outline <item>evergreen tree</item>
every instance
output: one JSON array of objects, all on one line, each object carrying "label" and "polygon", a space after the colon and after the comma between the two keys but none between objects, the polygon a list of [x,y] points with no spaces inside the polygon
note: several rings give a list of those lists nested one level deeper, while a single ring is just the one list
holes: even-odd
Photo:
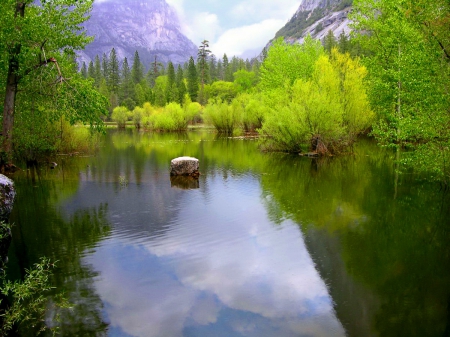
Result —
[{"label": "evergreen tree", "polygon": [[94,79],[95,81],[95,72],[94,65],[92,61],[90,61],[88,67],[88,77]]},{"label": "evergreen tree", "polygon": [[175,70],[172,62],[170,61],[169,61],[167,69],[167,75],[166,96],[166,101],[167,103],[178,100],[177,99],[177,92],[176,94],[177,89],[175,85],[176,76],[175,74]]},{"label": "evergreen tree", "polygon": [[132,68],[131,70],[131,74],[134,84],[138,84],[139,83],[143,80],[144,76],[144,67],[141,62],[139,56],[138,51],[135,51]]},{"label": "evergreen tree", "polygon": [[338,43],[338,48],[341,53],[345,53],[350,51],[350,44],[349,37],[345,34],[344,30],[339,36]]},{"label": "evergreen tree", "polygon": [[176,84],[178,96],[177,102],[180,104],[182,104],[187,90],[186,91],[186,87],[184,79],[184,75],[183,70],[179,64],[178,66],[176,76]]},{"label": "evergreen tree", "polygon": [[116,53],[115,49],[113,48],[110,53],[108,67],[108,71],[107,82],[110,92],[117,95],[118,93],[120,81],[119,64]]},{"label": "evergreen tree", "polygon": [[217,63],[217,79],[219,80],[223,80],[224,77],[223,64],[221,59],[219,59]]},{"label": "evergreen tree", "polygon": [[337,46],[337,41],[332,30],[330,29],[327,34],[323,39],[323,41],[322,43],[326,52],[329,54],[330,54],[332,49]]},{"label": "evergreen tree", "polygon": [[223,81],[233,82],[233,77],[232,75],[233,73],[231,65],[226,54],[224,54],[223,59]]},{"label": "evergreen tree", "polygon": [[83,61],[80,72],[83,77],[83,78],[87,78],[88,74],[87,71],[86,63],[84,62]]},{"label": "evergreen tree", "polygon": [[212,54],[210,55],[209,68],[209,84],[218,80],[217,67],[217,60],[214,54]]},{"label": "evergreen tree", "polygon": [[95,82],[94,82],[96,87],[99,88],[100,86],[101,81],[102,77],[102,72],[100,59],[98,55],[96,55],[94,62],[94,78]]},{"label": "evergreen tree", "polygon": [[187,85],[187,90],[190,97],[192,101],[197,101],[198,93],[199,89],[198,80],[198,76],[197,71],[193,57],[191,56],[189,60],[188,70]]},{"label": "evergreen tree", "polygon": [[106,54],[104,53],[103,52],[102,61],[102,68],[101,66],[102,74],[102,78],[107,82],[109,71],[109,60]]},{"label": "evergreen tree", "polygon": [[198,62],[200,78],[200,94],[199,101],[202,105],[203,104],[205,103],[204,92],[204,86],[208,81],[209,74],[208,67],[208,57],[211,52],[208,48],[209,48],[209,43],[207,40],[203,40],[205,41],[202,41],[198,51]]},{"label": "evergreen tree", "polygon": [[130,70],[127,59],[126,57],[123,62],[121,74],[121,80],[119,98],[120,98],[120,102],[122,102],[127,99],[135,99],[134,86]]}]

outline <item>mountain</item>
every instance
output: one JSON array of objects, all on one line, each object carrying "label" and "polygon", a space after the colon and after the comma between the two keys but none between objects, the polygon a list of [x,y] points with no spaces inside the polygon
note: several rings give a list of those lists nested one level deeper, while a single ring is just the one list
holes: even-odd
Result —
[{"label": "mountain", "polygon": [[165,0],[109,0],[105,1],[95,1],[90,19],[84,24],[88,34],[96,39],[79,54],[79,61],[89,63],[97,54],[101,57],[103,53],[109,54],[112,48],[115,48],[119,60],[127,57],[130,64],[136,50],[139,52],[140,60],[147,69],[157,56],[157,61],[165,64],[169,61],[178,64],[188,61],[190,56],[197,56],[197,46],[181,32],[179,20],[174,9],[167,4]]},{"label": "mountain", "polygon": [[346,35],[350,32],[348,14],[351,10],[352,0],[303,0],[299,8],[287,24],[276,33],[276,38],[283,36],[288,42],[301,42],[308,33],[315,39],[323,39],[330,29],[337,38],[343,31]]}]

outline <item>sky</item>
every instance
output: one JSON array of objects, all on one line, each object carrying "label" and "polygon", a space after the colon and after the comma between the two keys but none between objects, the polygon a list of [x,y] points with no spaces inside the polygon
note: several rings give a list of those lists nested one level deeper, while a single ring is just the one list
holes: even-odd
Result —
[{"label": "sky", "polygon": [[252,57],[258,55],[262,49],[288,21],[300,6],[301,0],[226,0],[165,0],[175,8],[179,16],[184,34],[198,45],[204,40],[208,40],[210,44],[210,51],[220,58],[225,53],[229,56]]}]

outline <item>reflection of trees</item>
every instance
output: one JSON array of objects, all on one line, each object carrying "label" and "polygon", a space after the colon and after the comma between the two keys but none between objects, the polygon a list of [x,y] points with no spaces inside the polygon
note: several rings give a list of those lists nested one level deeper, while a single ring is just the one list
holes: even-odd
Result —
[{"label": "reflection of trees", "polygon": [[[32,185],[29,177],[17,176],[15,182],[18,197],[10,220],[14,223],[13,232],[13,243],[10,249],[8,269],[11,278],[23,278],[24,270],[38,261],[40,257],[45,256],[57,262],[52,281],[55,288],[53,295],[63,292],[72,304],[72,308],[58,312],[61,316],[60,335],[81,336],[97,335],[107,330],[102,318],[102,302],[96,294],[92,284],[92,279],[96,274],[87,266],[82,264],[83,253],[88,249],[95,249],[95,245],[109,233],[109,226],[106,220],[107,205],[99,205],[70,214],[65,218],[62,213],[56,206],[58,201],[65,198],[76,190],[78,170],[68,170],[64,172],[65,178],[61,179],[61,172],[53,172],[42,170],[38,174],[39,179]],[[55,309],[49,309],[49,318],[56,314]],[[57,166],[60,171],[62,166]]]},{"label": "reflection of trees", "polygon": [[[329,285],[330,292],[334,299],[337,315],[350,335],[369,335],[392,336],[441,336],[448,330],[450,294],[450,274],[449,221],[450,217],[449,196],[440,191],[437,186],[407,175],[401,176],[395,198],[395,174],[390,163],[378,149],[363,146],[359,148],[360,155],[354,157],[336,158],[318,167],[306,160],[287,156],[283,160],[269,161],[267,170],[273,173],[262,177],[264,200],[272,220],[280,222],[285,218],[291,218],[301,225],[308,248],[322,276]],[[360,327],[362,320],[367,320],[368,327]]]}]

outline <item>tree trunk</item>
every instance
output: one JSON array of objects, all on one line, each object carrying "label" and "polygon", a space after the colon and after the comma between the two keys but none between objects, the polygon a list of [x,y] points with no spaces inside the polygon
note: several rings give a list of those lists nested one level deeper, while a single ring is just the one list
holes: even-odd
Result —
[{"label": "tree trunk", "polygon": [[[8,154],[8,161],[12,150],[12,135],[14,119],[16,95],[19,81],[20,80],[19,69],[19,57],[21,50],[21,44],[17,43],[12,49],[9,55],[8,68],[3,113],[3,150]],[[25,3],[21,1],[17,1],[16,5],[15,16],[24,17],[25,9]],[[16,29],[20,29],[17,26]]]}]

